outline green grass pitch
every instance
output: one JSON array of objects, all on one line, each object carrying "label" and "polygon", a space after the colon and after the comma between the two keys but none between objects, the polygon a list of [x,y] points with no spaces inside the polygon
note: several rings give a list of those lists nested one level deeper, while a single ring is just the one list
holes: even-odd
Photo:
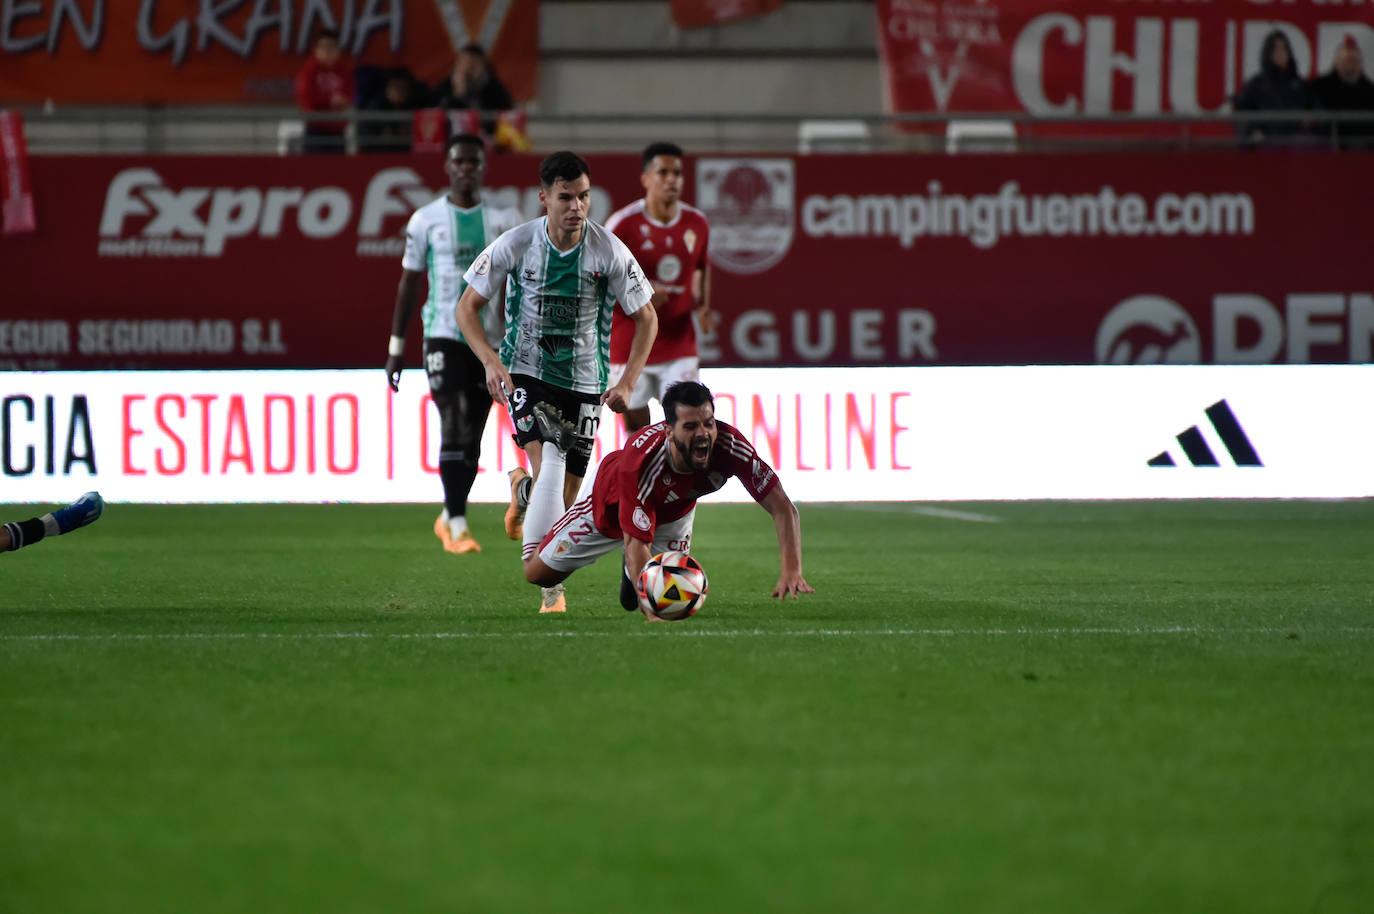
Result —
[{"label": "green grass pitch", "polygon": [[[422,506],[110,506],[98,525],[0,558],[0,912],[713,912],[1141,912],[1367,912],[1374,909],[1374,501],[820,505],[802,505],[806,577],[818,592],[781,605],[767,596],[778,574],[772,523],[758,507],[702,504],[693,548],[712,580],[703,612],[682,624],[650,625],[618,608],[614,557],[571,578],[566,617],[538,616],[538,591],[518,577],[517,547],[500,536],[500,507],[477,505],[471,521],[486,551],[473,557],[443,554],[431,532],[435,509]],[[9,506],[0,519],[23,520],[34,507]]]}]

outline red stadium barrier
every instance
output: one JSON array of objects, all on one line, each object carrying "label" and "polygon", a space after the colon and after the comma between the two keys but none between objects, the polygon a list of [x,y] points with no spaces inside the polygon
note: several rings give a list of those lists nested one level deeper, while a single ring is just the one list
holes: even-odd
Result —
[{"label": "red stadium barrier", "polygon": [[[1368,156],[1268,150],[1109,155],[704,157],[689,161],[688,197],[712,219],[713,296],[725,326],[702,346],[706,364],[726,366],[1148,362],[1369,362],[1374,334],[1374,277],[1369,270],[1369,236],[1350,215],[1374,210]],[[437,194],[444,180],[436,156],[293,157],[35,157],[31,162],[39,231],[0,243],[4,307],[0,311],[0,368],[275,368],[380,367],[399,271],[402,229],[411,211]],[[537,215],[536,156],[507,154],[490,160],[487,200]],[[636,155],[593,156],[594,216],[602,217],[640,194]],[[419,333],[414,332],[410,363],[419,364]]]}]

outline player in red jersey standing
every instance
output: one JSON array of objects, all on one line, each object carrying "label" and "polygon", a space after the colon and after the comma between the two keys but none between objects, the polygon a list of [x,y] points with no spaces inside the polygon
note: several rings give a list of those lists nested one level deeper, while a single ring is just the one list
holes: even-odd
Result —
[{"label": "player in red jersey standing", "polygon": [[732,476],[738,478],[752,497],[774,518],[782,570],[771,595],[780,598],[814,591],[803,577],[799,516],[795,506],[782,489],[777,476],[738,429],[714,419],[714,400],[708,388],[689,380],[672,385],[664,393],[665,421],[648,427],[601,462],[591,495],[578,501],[555,524],[523,566],[527,581],[547,587],[563,582],[574,570],[592,564],[597,558],[623,545],[624,559],[620,599],[625,610],[640,609],[650,621],[662,621],[649,610],[638,605],[631,581],[655,553],[671,550],[689,552],[697,498],[721,489]]},{"label": "player in red jersey standing", "polygon": [[[646,196],[614,213],[604,224],[627,245],[655,289],[651,302],[657,311],[659,330],[646,366],[640,376],[623,417],[626,432],[634,433],[650,423],[649,399],[656,398],[662,403],[665,390],[674,382],[699,379],[699,361],[693,315],[705,335],[714,332],[717,314],[708,305],[708,260],[709,224],[702,212],[681,201],[683,182],[682,150],[672,143],[654,143],[644,149],[641,180]],[[612,384],[623,374],[634,332],[634,323],[618,311],[613,318],[610,354]]]}]

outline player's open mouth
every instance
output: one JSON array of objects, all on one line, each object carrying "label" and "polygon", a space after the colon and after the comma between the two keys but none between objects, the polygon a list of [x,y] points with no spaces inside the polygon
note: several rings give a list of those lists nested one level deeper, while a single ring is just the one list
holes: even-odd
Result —
[{"label": "player's open mouth", "polygon": [[704,461],[709,458],[710,448],[710,443],[708,438],[703,440],[693,441],[691,449],[691,455],[694,460]]}]

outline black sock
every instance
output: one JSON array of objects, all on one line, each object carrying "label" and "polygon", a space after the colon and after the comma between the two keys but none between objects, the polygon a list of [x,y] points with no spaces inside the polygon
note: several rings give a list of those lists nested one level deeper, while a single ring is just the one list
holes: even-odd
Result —
[{"label": "black sock", "polygon": [[439,473],[444,491],[445,505],[450,517],[465,517],[468,498],[478,472],[478,464],[461,457],[450,457],[441,453],[439,460]]},{"label": "black sock", "polygon": [[36,543],[44,538],[46,531],[43,521],[37,517],[25,521],[5,524],[4,526],[10,535],[11,541],[10,550],[16,550]]},{"label": "black sock", "polygon": [[634,584],[630,579],[627,570],[622,562],[622,579],[620,587],[620,602],[623,608],[627,611],[633,611],[638,609],[638,596]]}]

